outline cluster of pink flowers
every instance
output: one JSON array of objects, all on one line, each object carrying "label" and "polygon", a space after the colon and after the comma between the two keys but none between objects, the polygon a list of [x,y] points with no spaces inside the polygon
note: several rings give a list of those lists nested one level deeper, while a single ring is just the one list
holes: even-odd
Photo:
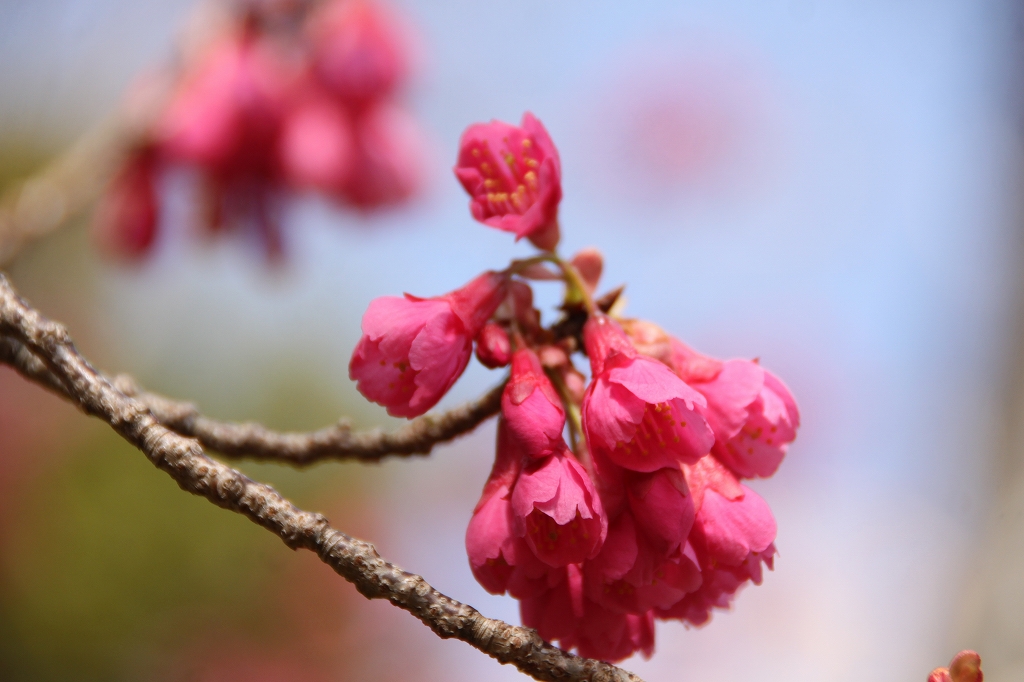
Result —
[{"label": "cluster of pink flowers", "polygon": [[419,130],[394,97],[409,72],[410,61],[404,34],[391,14],[368,0],[334,0],[325,3],[294,28],[271,7],[253,4],[182,73],[167,104],[142,143],[130,154],[101,204],[96,223],[101,241],[113,252],[133,258],[149,253],[157,236],[160,206],[156,183],[163,167],[186,165],[198,169],[203,189],[204,225],[211,233],[247,225],[257,231],[269,257],[279,256],[283,247],[279,224],[281,198],[288,192],[314,190],[337,202],[368,209],[403,201],[419,185],[422,150]]},{"label": "cluster of pink flowers", "polygon": [[[362,394],[397,416],[412,418],[433,407],[467,367],[475,342],[477,358],[487,367],[511,366],[498,420],[496,461],[467,529],[466,544],[472,571],[485,589],[519,598],[523,622],[549,640],[587,656],[611,661],[654,650],[654,619],[678,619],[694,625],[705,624],[714,608],[725,608],[742,585],[761,582],[763,566],[772,567],[776,524],[765,501],[740,481],[774,474],[797,432],[799,411],[785,384],[753,360],[718,360],[698,353],[650,322],[621,318],[614,305],[616,294],[593,300],[603,263],[600,254],[591,248],[566,261],[555,253],[559,237],[560,164],[557,151],[542,124],[528,113],[518,127],[499,122],[471,126],[463,136],[455,174],[471,196],[471,212],[478,221],[531,240],[543,252],[499,272],[486,272],[459,290],[433,299],[385,297],[372,302],[362,321],[363,334],[351,360],[350,373]],[[528,280],[559,279],[566,285],[563,320],[542,328]],[[571,361],[577,351],[590,358],[590,383]]]}]

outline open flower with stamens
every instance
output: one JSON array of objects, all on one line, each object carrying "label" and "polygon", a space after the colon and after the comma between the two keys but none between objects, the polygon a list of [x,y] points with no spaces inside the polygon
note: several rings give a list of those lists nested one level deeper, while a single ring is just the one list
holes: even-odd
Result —
[{"label": "open flower with stamens", "polygon": [[558,208],[562,196],[560,159],[557,151],[543,124],[527,111],[518,127],[496,120],[486,124],[473,124],[462,134],[455,174],[471,197],[470,207],[473,217],[484,224],[516,234],[517,240],[526,237],[539,248],[552,251],[559,241]]},{"label": "open flower with stamens", "polygon": [[358,382],[357,389],[368,399],[385,407],[390,415],[412,418],[424,413],[436,404],[464,371],[472,352],[472,341],[507,294],[507,275],[494,272],[486,272],[458,290],[437,298],[423,299],[411,296],[378,298],[371,303],[362,320],[363,335],[354,351],[349,367],[349,377]]},{"label": "open flower with stamens", "polygon": [[685,383],[662,363],[640,354],[635,350],[618,324],[606,316],[598,315],[589,319],[584,328],[584,342],[591,361],[593,380],[583,401],[583,426],[591,451],[598,457],[606,457],[620,466],[635,471],[650,472],[666,467],[676,467],[681,463],[693,463],[709,452],[715,437],[699,410],[707,406],[704,397]]}]

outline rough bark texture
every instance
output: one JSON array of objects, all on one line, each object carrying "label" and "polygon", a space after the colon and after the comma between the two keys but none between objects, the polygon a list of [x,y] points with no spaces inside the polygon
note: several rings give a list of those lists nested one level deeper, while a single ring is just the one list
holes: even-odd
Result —
[{"label": "rough bark texture", "polygon": [[0,345],[0,361],[13,365],[22,375],[70,398],[83,412],[101,419],[146,455],[155,466],[169,474],[183,490],[205,498],[219,506],[241,514],[278,535],[289,547],[311,550],[368,598],[385,599],[413,614],[442,638],[461,639],[501,662],[510,664],[539,681],[642,682],[638,677],[609,664],[569,654],[543,641],[534,630],[515,626],[482,616],[478,611],[434,590],[422,577],[405,571],[382,559],[373,546],[332,528],[322,515],[301,510],[269,486],[250,479],[233,469],[206,456],[198,440],[178,434],[160,423],[143,402],[122,392],[78,354],[65,328],[48,320],[18,297],[5,276],[0,273],[0,336],[7,338]]}]

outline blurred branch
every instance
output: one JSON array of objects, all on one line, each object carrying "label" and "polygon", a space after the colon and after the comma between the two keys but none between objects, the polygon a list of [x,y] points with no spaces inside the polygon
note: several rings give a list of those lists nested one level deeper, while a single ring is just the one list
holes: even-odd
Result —
[{"label": "blurred branch", "polygon": [[131,96],[111,114],[85,133],[65,151],[38,172],[6,188],[0,195],[0,267],[6,267],[28,243],[53,232],[90,208],[112,179],[131,149],[145,140],[151,123],[159,115],[171,94],[175,81],[202,44],[211,26],[217,26],[223,15],[236,17],[249,15],[270,30],[292,30],[323,0],[294,0],[276,5],[255,0],[212,0],[200,5],[180,39],[174,55],[164,66],[133,86]]},{"label": "blurred branch", "polygon": [[180,434],[196,438],[205,448],[230,456],[307,465],[325,460],[343,460],[378,461],[388,456],[427,455],[437,444],[449,441],[472,430],[499,411],[504,382],[477,399],[442,413],[422,416],[391,432],[375,429],[367,431],[354,431],[346,418],[332,426],[306,433],[277,432],[257,423],[222,422],[203,416],[192,404],[174,401],[139,389],[130,377],[120,374],[113,382],[122,393],[136,398],[148,407],[160,423]]},{"label": "blurred branch", "polygon": [[98,197],[117,169],[136,137],[136,128],[125,121],[120,114],[113,114],[84,135],[66,151],[35,175],[16,183],[0,195],[0,266],[9,263],[27,243],[52,232],[86,210]]},{"label": "blurred branch", "polygon": [[[504,381],[479,398],[442,413],[420,417],[391,432],[378,429],[353,432],[347,418],[334,425],[310,433],[278,432],[257,423],[222,422],[203,416],[191,403],[178,401],[141,390],[130,376],[119,375],[112,379],[103,378],[125,395],[142,403],[160,424],[181,435],[194,438],[205,448],[233,457],[280,462],[303,466],[326,460],[354,460],[375,462],[389,456],[427,455],[438,444],[450,441],[472,430],[499,411]],[[59,378],[51,372],[42,360],[15,338],[0,335],[0,362],[11,365],[25,376],[69,398],[74,398]]]},{"label": "blurred branch", "polygon": [[0,274],[0,333],[20,344],[20,348],[8,340],[0,345],[0,361],[13,365],[23,376],[71,399],[82,411],[108,423],[123,438],[142,451],[155,466],[169,474],[182,489],[242,515],[279,536],[291,549],[307,548],[370,599],[385,599],[416,616],[440,637],[461,639],[502,663],[509,663],[535,679],[556,682],[642,682],[638,677],[609,664],[569,654],[543,641],[535,631],[481,616],[479,612],[434,590],[422,577],[407,572],[382,559],[373,546],[334,529],[322,515],[301,510],[272,489],[207,456],[197,440],[180,435],[163,426],[143,402],[122,392],[78,354],[65,328],[45,318],[19,297],[4,275]]}]

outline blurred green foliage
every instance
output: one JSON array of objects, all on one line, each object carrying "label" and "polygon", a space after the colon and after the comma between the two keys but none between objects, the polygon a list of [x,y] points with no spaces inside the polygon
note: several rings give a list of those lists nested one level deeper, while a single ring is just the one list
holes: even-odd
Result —
[{"label": "blurred green foliage", "polygon": [[[205,635],[226,636],[257,644],[277,639],[290,627],[280,591],[297,558],[274,536],[239,516],[182,492],[170,478],[101,423],[94,423],[83,441],[73,446],[18,492],[20,502],[6,521],[0,557],[0,679],[15,681],[181,679],[156,669],[159,661],[179,657]],[[277,465],[245,465],[250,476],[269,482],[298,503],[321,511],[318,501],[341,499],[350,508],[364,498],[379,470],[329,464],[304,472]],[[325,412],[337,416],[335,401],[299,398],[299,391],[281,389],[260,416],[276,422],[313,421],[328,423]],[[338,577],[330,589],[352,590]]]}]

